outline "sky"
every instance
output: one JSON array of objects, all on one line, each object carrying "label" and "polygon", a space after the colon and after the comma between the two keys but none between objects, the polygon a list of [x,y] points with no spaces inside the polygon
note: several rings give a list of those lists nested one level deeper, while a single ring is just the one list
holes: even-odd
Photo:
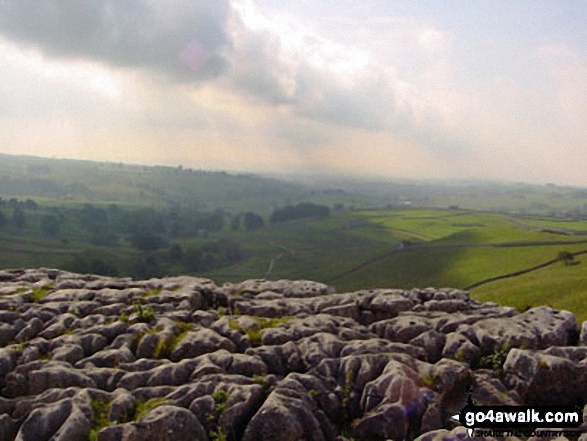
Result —
[{"label": "sky", "polygon": [[0,0],[0,153],[191,167],[201,169],[273,173],[343,174],[367,178],[474,178],[587,186],[587,4],[584,0],[480,1],[299,0],[292,2],[277,0]]}]

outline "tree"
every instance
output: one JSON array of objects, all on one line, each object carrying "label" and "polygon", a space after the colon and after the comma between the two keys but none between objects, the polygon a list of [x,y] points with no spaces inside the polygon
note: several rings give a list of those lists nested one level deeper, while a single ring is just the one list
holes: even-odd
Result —
[{"label": "tree", "polygon": [[223,267],[231,265],[243,259],[244,254],[239,244],[235,242],[225,239],[220,239],[207,242],[197,247],[190,247],[185,250],[183,259],[185,267],[191,272],[196,272],[209,270]]},{"label": "tree", "polygon": [[259,215],[252,212],[248,212],[244,214],[244,225],[247,230],[257,229],[262,227],[264,226],[264,222],[263,218]]},{"label": "tree", "polygon": [[119,237],[114,233],[101,233],[100,231],[96,231],[91,234],[89,238],[89,242],[94,245],[110,247],[119,247],[120,243]]},{"label": "tree", "polygon": [[198,225],[199,229],[205,229],[212,232],[221,231],[224,227],[224,217],[223,212],[220,208],[211,213],[203,213],[198,220]]},{"label": "tree", "polygon": [[163,275],[163,271],[156,257],[152,254],[148,254],[144,256],[139,258],[135,262],[133,266],[133,272],[134,277],[142,278],[159,277]]},{"label": "tree", "polygon": [[147,251],[151,251],[156,250],[165,246],[165,240],[161,236],[154,234],[144,233],[140,233],[132,236],[130,240],[133,246],[140,250]]},{"label": "tree", "polygon": [[181,229],[181,223],[180,214],[178,209],[172,209],[167,217],[168,229],[169,233],[172,237],[176,237],[180,235]]},{"label": "tree", "polygon": [[5,214],[1,211],[0,212],[0,228],[4,226],[8,223],[8,220]]},{"label": "tree", "polygon": [[173,262],[177,262],[182,260],[184,255],[183,248],[178,244],[174,244],[169,247],[168,255],[169,259]]},{"label": "tree", "polygon": [[86,204],[81,211],[80,221],[83,228],[89,231],[102,233],[106,231],[108,224],[108,219],[106,211],[105,209],[95,207],[90,204]]},{"label": "tree", "polygon": [[571,265],[575,263],[574,254],[568,251],[560,251],[558,255],[558,260],[562,261],[566,265]]},{"label": "tree", "polygon": [[16,205],[13,210],[12,218],[12,222],[18,229],[23,228],[26,224],[26,217],[23,209],[18,205]]},{"label": "tree", "polygon": [[184,264],[188,271],[195,272],[202,270],[202,254],[201,250],[197,247],[191,247],[186,249],[184,253]]},{"label": "tree", "polygon": [[55,236],[59,234],[60,230],[60,225],[59,221],[57,217],[52,215],[44,215],[41,219],[40,227],[43,234],[49,236]]},{"label": "tree", "polygon": [[330,214],[330,208],[327,206],[318,205],[310,203],[301,203],[295,206],[288,205],[280,209],[275,210],[270,217],[270,222],[280,222],[305,218],[327,218]]},{"label": "tree", "polygon": [[118,272],[112,258],[95,254],[92,250],[88,250],[83,253],[78,254],[71,260],[62,264],[63,268],[79,273],[88,273],[109,276],[117,276]]},{"label": "tree", "polygon": [[235,215],[237,216],[232,217],[230,221],[230,224],[231,230],[236,231],[240,229],[241,221],[241,216],[239,215]]},{"label": "tree", "polygon": [[38,205],[35,201],[31,199],[27,199],[24,203],[24,207],[27,209],[29,209],[35,211],[38,209]]}]

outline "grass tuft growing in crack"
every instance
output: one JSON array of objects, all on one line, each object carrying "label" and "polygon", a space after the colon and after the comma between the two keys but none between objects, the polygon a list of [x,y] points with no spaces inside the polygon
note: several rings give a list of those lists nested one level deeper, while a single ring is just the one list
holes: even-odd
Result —
[{"label": "grass tuft growing in crack", "polygon": [[217,427],[209,431],[209,436],[212,441],[226,441],[226,435],[223,428],[219,422],[222,415],[226,410],[226,404],[229,398],[230,398],[230,394],[224,389],[220,387],[213,392],[211,396],[215,402],[214,413],[207,415],[207,420],[211,423]]},{"label": "grass tuft growing in crack", "polygon": [[134,309],[137,316],[137,321],[145,323],[149,323],[155,320],[155,315],[153,310],[150,305],[144,308],[139,302],[133,302]]},{"label": "grass tuft growing in crack", "polygon": [[150,297],[156,296],[160,294],[162,292],[162,288],[155,288],[147,291],[140,295],[145,298]]},{"label": "grass tuft growing in crack", "polygon": [[287,323],[295,319],[295,317],[287,316],[276,318],[250,317],[257,322],[259,328],[252,328],[243,329],[237,320],[233,319],[229,321],[229,327],[242,333],[246,334],[249,338],[252,347],[258,347],[262,345],[262,330],[270,328],[274,328]]},{"label": "grass tuft growing in crack", "polygon": [[479,361],[479,368],[491,369],[498,374],[503,374],[503,366],[509,352],[511,348],[508,345],[504,344],[495,349],[493,353],[483,356]]},{"label": "grass tuft growing in crack", "polygon": [[111,402],[110,400],[92,400],[91,406],[93,413],[94,419],[93,426],[88,436],[88,441],[96,441],[99,433],[102,429],[110,425],[110,422],[108,417],[110,408]]},{"label": "grass tuft growing in crack", "polygon": [[144,417],[147,413],[159,406],[166,404],[169,400],[162,398],[155,398],[144,401],[145,400],[137,400],[136,405],[135,413],[133,417],[133,421],[137,421]]},{"label": "grass tuft growing in crack", "polygon": [[164,338],[160,338],[156,347],[152,356],[157,359],[169,358],[171,354],[177,345],[184,339],[188,332],[192,331],[193,325],[190,323],[176,321],[175,324],[180,331],[180,333],[176,335],[172,336],[168,336]]},{"label": "grass tuft growing in crack", "polygon": [[54,289],[54,284],[50,284],[45,286],[33,289],[30,295],[30,301],[32,302],[36,302],[43,299],[47,297],[48,292],[49,292]]}]

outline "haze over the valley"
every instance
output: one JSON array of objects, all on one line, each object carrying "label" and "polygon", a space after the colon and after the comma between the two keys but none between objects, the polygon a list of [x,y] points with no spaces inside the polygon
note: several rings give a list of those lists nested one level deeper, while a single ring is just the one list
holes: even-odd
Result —
[{"label": "haze over the valley", "polygon": [[587,4],[583,1],[389,2],[238,0],[173,1],[137,0],[47,0],[3,0],[0,4],[0,153],[188,166],[197,168],[268,172],[313,172],[408,178],[485,178],[586,185],[587,83]]}]

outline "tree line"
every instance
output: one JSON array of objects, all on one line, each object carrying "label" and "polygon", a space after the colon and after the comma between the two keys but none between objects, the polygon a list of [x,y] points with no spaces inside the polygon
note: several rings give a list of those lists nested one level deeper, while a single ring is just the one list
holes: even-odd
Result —
[{"label": "tree line", "polygon": [[[217,234],[222,231],[257,230],[266,226],[265,217],[251,211],[233,214],[221,209],[207,212],[178,205],[165,208],[144,207],[138,208],[122,207],[116,204],[101,206],[90,204],[78,206],[50,206],[40,205],[32,199],[21,200],[13,198],[7,200],[0,198],[0,230],[6,227],[20,229],[29,234],[38,234],[51,239],[57,239],[64,243],[87,243],[87,249],[67,259],[60,267],[76,272],[109,275],[129,275],[135,277],[146,277],[161,276],[171,273],[200,273],[234,264],[246,258],[246,253],[235,239]],[[330,211],[328,207],[309,203],[301,203],[275,209],[269,217],[269,223],[275,223],[306,218],[326,218]],[[114,251],[120,247],[125,247],[124,253]]]}]

